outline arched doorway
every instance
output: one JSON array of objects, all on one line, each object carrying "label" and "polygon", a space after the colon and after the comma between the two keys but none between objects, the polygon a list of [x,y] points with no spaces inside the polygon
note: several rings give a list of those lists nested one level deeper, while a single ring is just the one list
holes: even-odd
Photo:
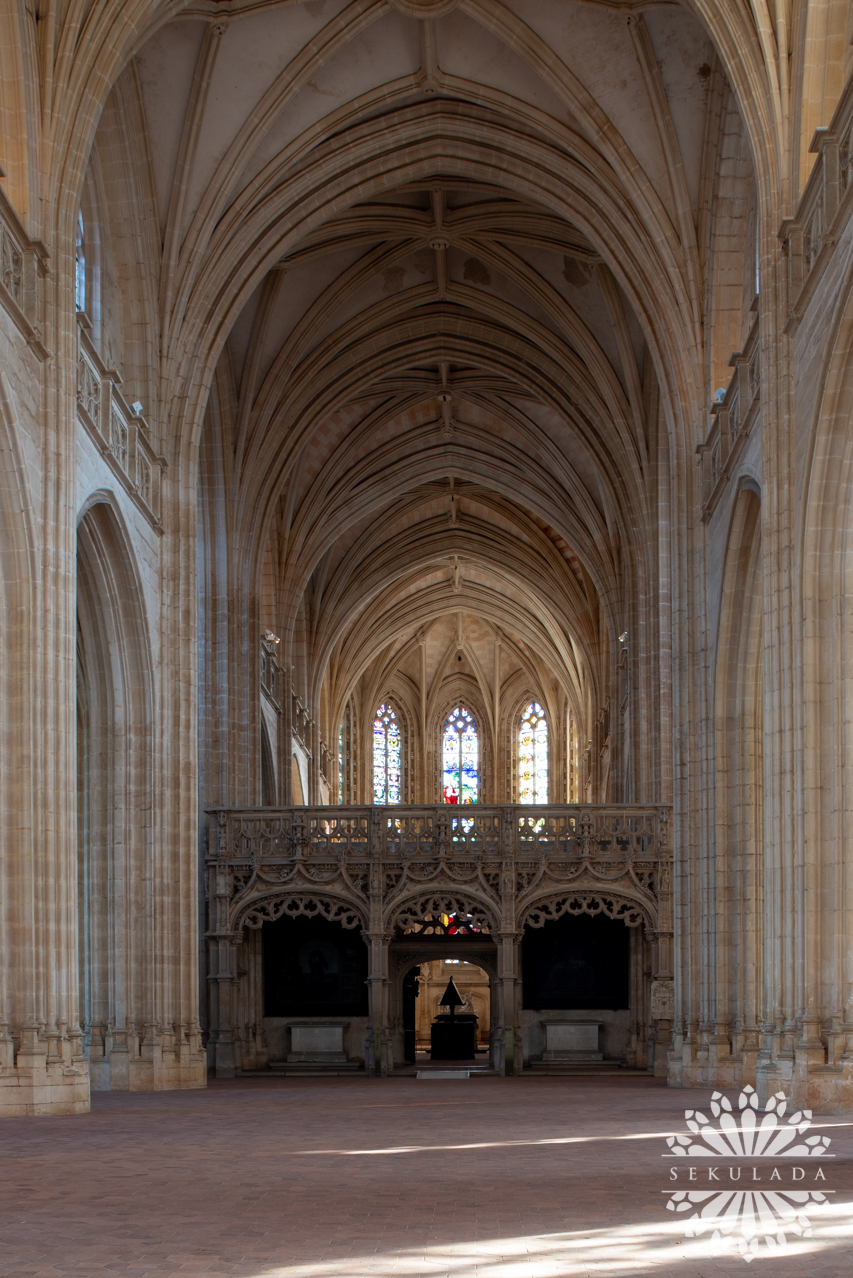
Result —
[{"label": "arched doorway", "polygon": [[491,984],[488,972],[470,958],[428,959],[419,965],[419,984],[416,1023],[416,1045],[419,1056],[430,1051],[430,1025],[440,1012],[442,996],[451,978],[464,1001],[459,1011],[477,1016],[477,1052],[488,1053],[490,1022]]},{"label": "arched doorway", "polygon": [[430,1027],[439,1011],[439,1001],[451,976],[465,1002],[464,1011],[478,1015],[476,1065],[496,1068],[496,1035],[499,1023],[497,976],[497,947],[490,938],[474,939],[435,936],[418,941],[402,940],[391,941],[389,948],[389,1006],[393,1063],[395,1069],[429,1063]]},{"label": "arched doorway", "polygon": [[[263,1020],[263,1047],[268,1060],[280,1066],[320,1065],[328,1053],[328,1064],[335,1067],[362,1065],[369,1007],[367,987],[368,955],[360,929],[346,927],[339,921],[317,913],[281,914],[276,919],[265,921],[249,943],[256,953],[260,949],[262,986],[252,991],[253,1021]],[[259,1003],[262,1016],[256,1016]]]}]

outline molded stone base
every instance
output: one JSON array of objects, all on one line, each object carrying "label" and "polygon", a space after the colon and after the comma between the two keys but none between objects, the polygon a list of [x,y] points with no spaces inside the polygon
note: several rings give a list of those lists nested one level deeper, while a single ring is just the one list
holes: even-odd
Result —
[{"label": "molded stone base", "polygon": [[176,1059],[175,1054],[170,1052],[156,1053],[154,1059],[129,1057],[127,1052],[115,1051],[106,1056],[93,1057],[90,1062],[91,1091],[128,1091],[135,1092],[203,1088],[207,1086],[207,1062],[205,1053],[188,1053],[184,1059]]},{"label": "molded stone base", "polygon": [[39,1116],[88,1113],[90,1106],[89,1076],[86,1070],[70,1069],[62,1063],[34,1070],[14,1068],[0,1077],[0,1117]]},{"label": "molded stone base", "polygon": [[769,1097],[781,1092],[798,1108],[808,1108],[819,1113],[853,1113],[853,1058],[842,1057],[838,1066],[799,1059],[787,1052],[774,1060],[760,1057],[756,1065],[754,1052],[714,1059],[692,1042],[670,1052],[668,1079],[669,1087],[704,1087],[726,1089],[741,1088],[748,1083],[756,1088],[760,1107],[764,1107]]}]

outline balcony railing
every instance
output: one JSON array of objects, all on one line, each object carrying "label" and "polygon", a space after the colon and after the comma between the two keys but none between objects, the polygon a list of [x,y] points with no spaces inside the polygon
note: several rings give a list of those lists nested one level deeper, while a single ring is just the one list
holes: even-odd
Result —
[{"label": "balcony railing", "polygon": [[31,239],[4,191],[0,188],[0,302],[41,362],[50,356],[44,345],[41,333],[44,303],[42,282],[48,273],[48,254],[42,242]]},{"label": "balcony railing", "polygon": [[487,919],[491,934],[508,934],[564,912],[606,913],[633,926],[642,923],[655,935],[672,932],[670,809],[662,806],[614,805],[498,805],[385,807],[329,806],[216,810],[208,838],[210,937],[239,942],[244,926],[255,927],[282,914],[318,914],[387,935],[414,911],[475,913]]},{"label": "balcony railing", "polygon": [[159,534],[163,531],[160,517],[162,473],[168,462],[154,450],[148,425],[143,416],[133,410],[120,390],[121,375],[105,366],[87,330],[88,321],[84,315],[78,314],[77,416],[79,420],[123,487]]},{"label": "balcony railing", "polygon": [[853,198],[853,77],[850,76],[828,126],[816,129],[809,148],[816,158],[793,217],[783,221],[779,235],[787,262],[787,301],[788,319],[785,330],[789,335],[794,332],[813,297],[842,230],[850,215]]},{"label": "balcony railing", "polygon": [[759,320],[757,316],[742,350],[733,354],[730,363],[734,371],[721,402],[712,405],[712,424],[706,440],[697,450],[703,464],[703,520],[707,521],[713,513],[728,482],[760,412],[760,331]]}]

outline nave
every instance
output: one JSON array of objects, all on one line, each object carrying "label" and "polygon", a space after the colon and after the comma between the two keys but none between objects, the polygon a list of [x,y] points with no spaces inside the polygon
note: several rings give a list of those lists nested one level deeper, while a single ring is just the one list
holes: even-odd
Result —
[{"label": "nave", "polygon": [[[764,1106],[780,1093],[817,1112],[853,1113],[853,717],[853,49],[849,0],[681,0],[648,6],[626,0],[0,0],[0,1104],[3,1116],[84,1115],[99,1092],[194,1091],[247,1074],[290,1075],[318,1066],[368,1085],[412,1066],[457,1015],[494,1076],[526,1081],[583,1063],[665,1077],[672,1088],[752,1087]],[[431,993],[420,1021],[414,984],[457,959],[486,973],[477,990]]]}]

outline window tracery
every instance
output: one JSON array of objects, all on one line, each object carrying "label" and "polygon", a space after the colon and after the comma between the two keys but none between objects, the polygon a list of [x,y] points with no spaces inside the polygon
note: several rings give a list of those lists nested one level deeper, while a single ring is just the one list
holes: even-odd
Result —
[{"label": "window tracery", "polygon": [[386,702],[378,707],[373,727],[373,804],[401,804],[401,770],[402,740],[399,720],[391,704]]},{"label": "window tracery", "polygon": [[542,706],[534,700],[523,710],[518,735],[518,802],[524,804],[543,804],[548,802],[548,762],[549,734],[548,723]]},{"label": "window tracery", "polygon": [[477,803],[479,796],[479,742],[477,725],[472,713],[460,704],[450,713],[445,722],[443,737],[443,756],[442,791],[444,803],[459,804]]}]

